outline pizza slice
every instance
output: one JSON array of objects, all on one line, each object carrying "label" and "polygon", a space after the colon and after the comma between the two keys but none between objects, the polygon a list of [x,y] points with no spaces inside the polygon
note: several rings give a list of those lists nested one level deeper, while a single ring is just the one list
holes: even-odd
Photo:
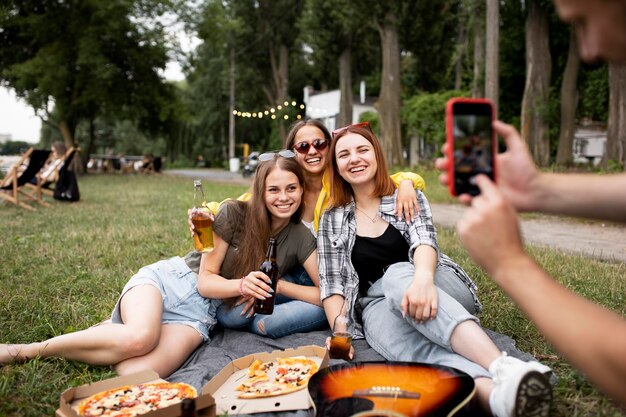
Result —
[{"label": "pizza slice", "polygon": [[246,399],[250,399],[268,397],[276,396],[286,394],[303,389],[305,386],[295,386],[282,383],[275,381],[264,381],[254,385],[244,392],[238,395],[239,398]]},{"label": "pizza slice", "polygon": [[249,390],[256,385],[263,382],[269,381],[269,376],[266,374],[261,374],[252,377],[245,381],[241,384],[235,388],[235,390],[240,391],[247,391]]},{"label": "pizza slice", "polygon": [[127,385],[95,394],[82,401],[76,408],[79,415],[86,417],[102,416],[121,417],[131,417],[167,407],[180,401],[184,398],[195,398],[197,394],[196,388],[184,383],[175,383],[164,382],[160,383]]},{"label": "pizza slice", "polygon": [[316,362],[305,357],[296,357],[292,358],[279,358],[279,364],[276,370],[276,381],[279,382],[291,385],[302,386],[306,385],[311,376],[317,372],[318,366]]}]

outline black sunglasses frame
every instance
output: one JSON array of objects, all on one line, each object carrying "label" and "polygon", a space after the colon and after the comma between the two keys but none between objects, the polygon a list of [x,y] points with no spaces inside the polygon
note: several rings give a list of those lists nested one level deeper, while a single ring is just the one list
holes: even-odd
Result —
[{"label": "black sunglasses frame", "polygon": [[328,147],[329,143],[328,139],[316,139],[311,142],[302,141],[292,147],[293,150],[301,154],[305,154],[309,152],[311,146],[318,151],[322,151]]}]

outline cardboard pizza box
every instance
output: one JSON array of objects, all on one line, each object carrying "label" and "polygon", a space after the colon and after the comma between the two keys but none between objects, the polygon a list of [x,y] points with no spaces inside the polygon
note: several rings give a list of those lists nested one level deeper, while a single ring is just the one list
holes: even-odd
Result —
[{"label": "cardboard pizza box", "polygon": [[[55,414],[56,417],[80,417],[73,407],[77,405],[80,401],[94,394],[126,385],[144,383],[165,382],[156,372],[148,370],[132,374],[108,379],[94,383],[84,385],[68,389],[61,394],[60,399],[60,405]],[[202,392],[196,399],[196,407],[199,416],[215,417],[215,402],[213,398],[210,394]],[[181,414],[181,404],[178,403],[162,409],[146,413],[140,415],[143,417],[179,417]]]},{"label": "cardboard pizza box", "polygon": [[270,353],[266,352],[257,353],[237,359],[227,365],[202,388],[202,393],[211,395],[215,399],[216,412],[220,415],[227,413],[228,415],[249,414],[253,413],[297,410],[311,408],[308,391],[306,387],[298,391],[286,394],[270,397],[250,399],[241,399],[236,396],[240,393],[234,389],[246,380],[248,367],[257,359],[266,362],[281,357],[305,356],[313,360],[319,365],[319,369],[327,367],[329,359],[325,347],[310,345],[294,349],[276,350]]}]

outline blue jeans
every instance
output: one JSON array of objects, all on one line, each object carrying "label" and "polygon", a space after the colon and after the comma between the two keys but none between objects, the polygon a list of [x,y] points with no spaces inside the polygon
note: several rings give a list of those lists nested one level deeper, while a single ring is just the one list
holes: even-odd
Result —
[{"label": "blue jeans", "polygon": [[367,296],[359,300],[363,309],[362,317],[364,332],[367,342],[380,354],[388,360],[397,361],[418,362],[448,366],[461,370],[473,377],[490,377],[488,370],[453,352],[450,346],[450,338],[457,325],[466,320],[479,321],[465,308],[474,308],[473,298],[469,290],[452,269],[445,267],[438,267],[435,274],[435,283],[438,293],[438,311],[435,319],[420,324],[408,317],[402,318],[401,303],[404,293],[413,280],[414,266],[407,261],[391,265],[386,271],[382,278],[373,284],[368,291]]},{"label": "blue jeans", "polygon": [[[217,320],[224,327],[234,329],[246,328],[251,332],[265,337],[277,338],[300,332],[306,332],[321,329],[327,326],[327,319],[322,307],[299,300],[294,300],[284,296],[277,295],[273,314],[269,315],[257,314],[249,318],[241,315],[244,304],[231,308],[225,304],[220,305],[217,311]],[[312,281],[301,266],[297,266],[288,271],[281,279],[297,284],[310,286],[314,285]]]}]

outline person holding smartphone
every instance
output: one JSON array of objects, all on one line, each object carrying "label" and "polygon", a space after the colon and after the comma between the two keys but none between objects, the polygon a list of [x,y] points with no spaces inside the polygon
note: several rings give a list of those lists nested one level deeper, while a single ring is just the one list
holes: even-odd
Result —
[{"label": "person holding smartphone", "polygon": [[[477,176],[475,182],[481,194],[474,198],[468,194],[460,195],[459,200],[471,206],[457,227],[461,240],[476,263],[481,266],[535,324],[550,343],[595,385],[622,405],[626,407],[626,320],[623,316],[583,298],[556,282],[525,252],[519,230],[517,211],[534,211],[626,223],[626,174],[607,175],[542,173],[535,166],[527,146],[513,126],[498,121],[493,123],[494,131],[505,139],[508,150],[497,157],[496,165],[498,172],[497,185],[485,176]],[[555,0],[556,9],[562,20],[573,24],[577,32],[579,49],[582,58],[588,61],[603,58],[613,63],[626,64],[626,2],[605,0]],[[447,156],[438,160],[436,166],[444,172],[439,179],[448,186],[453,180],[449,173],[452,160]]]}]

